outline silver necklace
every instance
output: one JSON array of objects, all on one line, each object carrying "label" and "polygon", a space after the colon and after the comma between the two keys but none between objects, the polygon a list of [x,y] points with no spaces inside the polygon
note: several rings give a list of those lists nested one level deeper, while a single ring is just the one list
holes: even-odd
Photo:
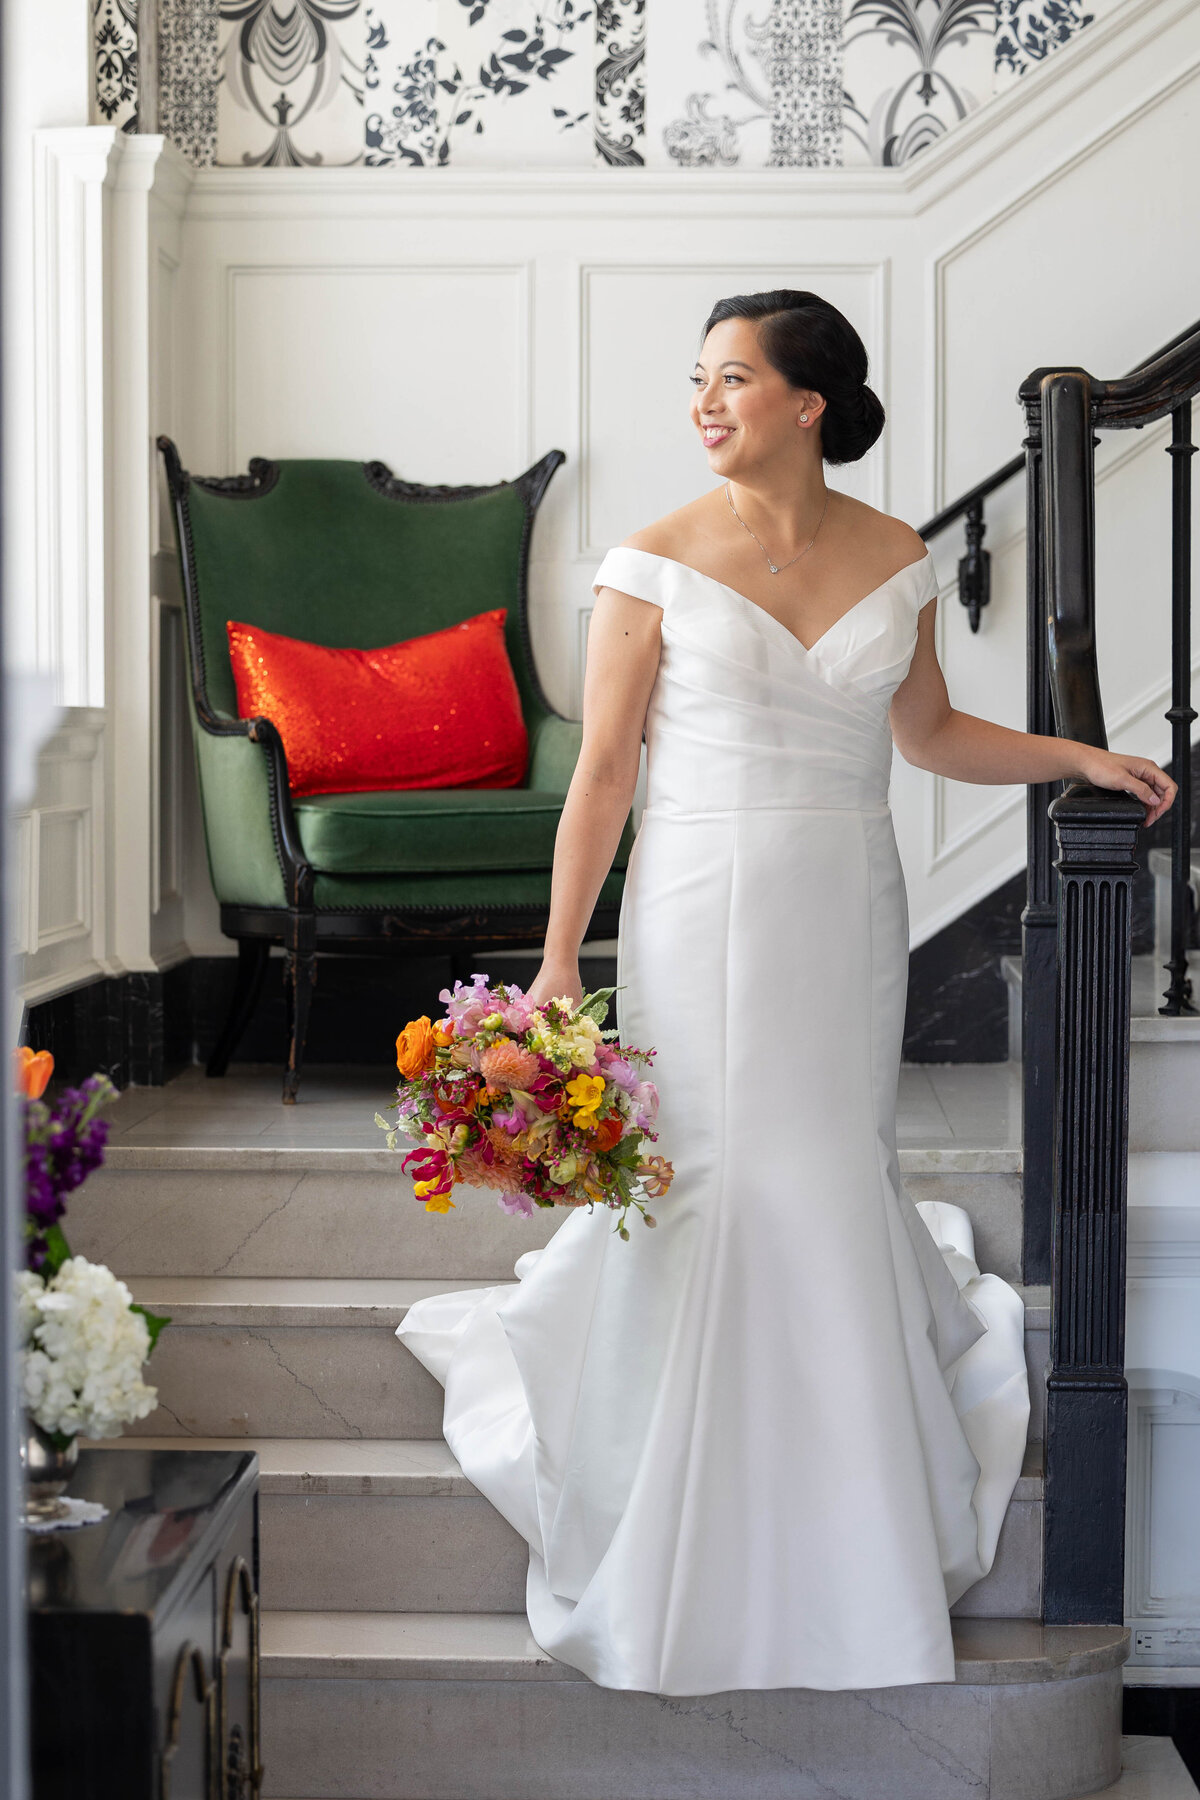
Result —
[{"label": "silver necklace", "polygon": [[826,496],[822,514],[812,538],[806,546],[784,565],[776,565],[759,538],[740,516],[732,500],[730,483],[727,481],[725,488],[727,499],[734,515],[759,545],[767,559],[770,572],[776,574],[789,567],[812,548],[824,520],[828,505],[830,491],[826,488]]}]

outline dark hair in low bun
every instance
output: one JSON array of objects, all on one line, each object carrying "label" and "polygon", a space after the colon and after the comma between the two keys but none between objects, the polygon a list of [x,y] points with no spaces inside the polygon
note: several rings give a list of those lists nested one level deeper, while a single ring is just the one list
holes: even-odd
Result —
[{"label": "dark hair in low bun", "polygon": [[812,292],[778,289],[724,298],[715,304],[702,330],[701,345],[714,325],[729,318],[743,318],[758,324],[758,339],[769,362],[795,388],[810,388],[827,402],[820,423],[823,459],[832,465],[859,460],[879,438],[886,420],[882,403],[866,382],[868,358],[862,339],[847,318],[833,305]]}]

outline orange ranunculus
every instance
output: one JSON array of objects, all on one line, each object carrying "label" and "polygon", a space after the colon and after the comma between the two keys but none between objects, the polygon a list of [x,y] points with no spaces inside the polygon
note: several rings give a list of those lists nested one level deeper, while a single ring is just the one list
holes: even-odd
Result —
[{"label": "orange ranunculus", "polygon": [[454,1042],[454,1029],[451,1021],[438,1021],[432,1025],[432,1033],[435,1044],[439,1048],[446,1048]]},{"label": "orange ranunculus", "polygon": [[414,1021],[410,1021],[396,1039],[397,1067],[401,1075],[407,1080],[414,1080],[434,1066],[436,1043],[429,1016],[424,1015]]},{"label": "orange ranunculus", "polygon": [[34,1052],[29,1046],[20,1046],[13,1053],[14,1080],[17,1093],[31,1099],[38,1099],[42,1096],[54,1069],[54,1057],[49,1051]]},{"label": "orange ranunculus", "polygon": [[622,1120],[620,1114],[614,1111],[608,1117],[598,1121],[594,1136],[595,1148],[602,1153],[614,1148],[622,1134]]}]

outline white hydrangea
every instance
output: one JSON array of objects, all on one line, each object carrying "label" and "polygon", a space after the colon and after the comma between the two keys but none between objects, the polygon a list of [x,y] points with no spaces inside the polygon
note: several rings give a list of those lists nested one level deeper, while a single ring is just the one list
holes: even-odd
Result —
[{"label": "white hydrangea", "polygon": [[149,1330],[143,1315],[131,1311],[131,1290],[106,1267],[74,1256],[66,1260],[48,1284],[29,1271],[18,1276],[18,1319],[21,1332],[24,1402],[30,1416],[45,1432],[103,1438],[119,1435],[123,1424],[147,1416],[157,1404],[157,1390],[141,1381],[141,1370],[150,1352]]}]

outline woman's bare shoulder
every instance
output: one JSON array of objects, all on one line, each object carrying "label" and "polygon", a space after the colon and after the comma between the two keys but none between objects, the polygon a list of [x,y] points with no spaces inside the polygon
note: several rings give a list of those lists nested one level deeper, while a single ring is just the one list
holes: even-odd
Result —
[{"label": "woman's bare shoulder", "polygon": [[843,521],[858,543],[870,549],[873,554],[899,568],[924,557],[927,553],[927,547],[918,532],[904,521],[882,512],[866,503],[846,495],[840,495],[840,505]]}]

